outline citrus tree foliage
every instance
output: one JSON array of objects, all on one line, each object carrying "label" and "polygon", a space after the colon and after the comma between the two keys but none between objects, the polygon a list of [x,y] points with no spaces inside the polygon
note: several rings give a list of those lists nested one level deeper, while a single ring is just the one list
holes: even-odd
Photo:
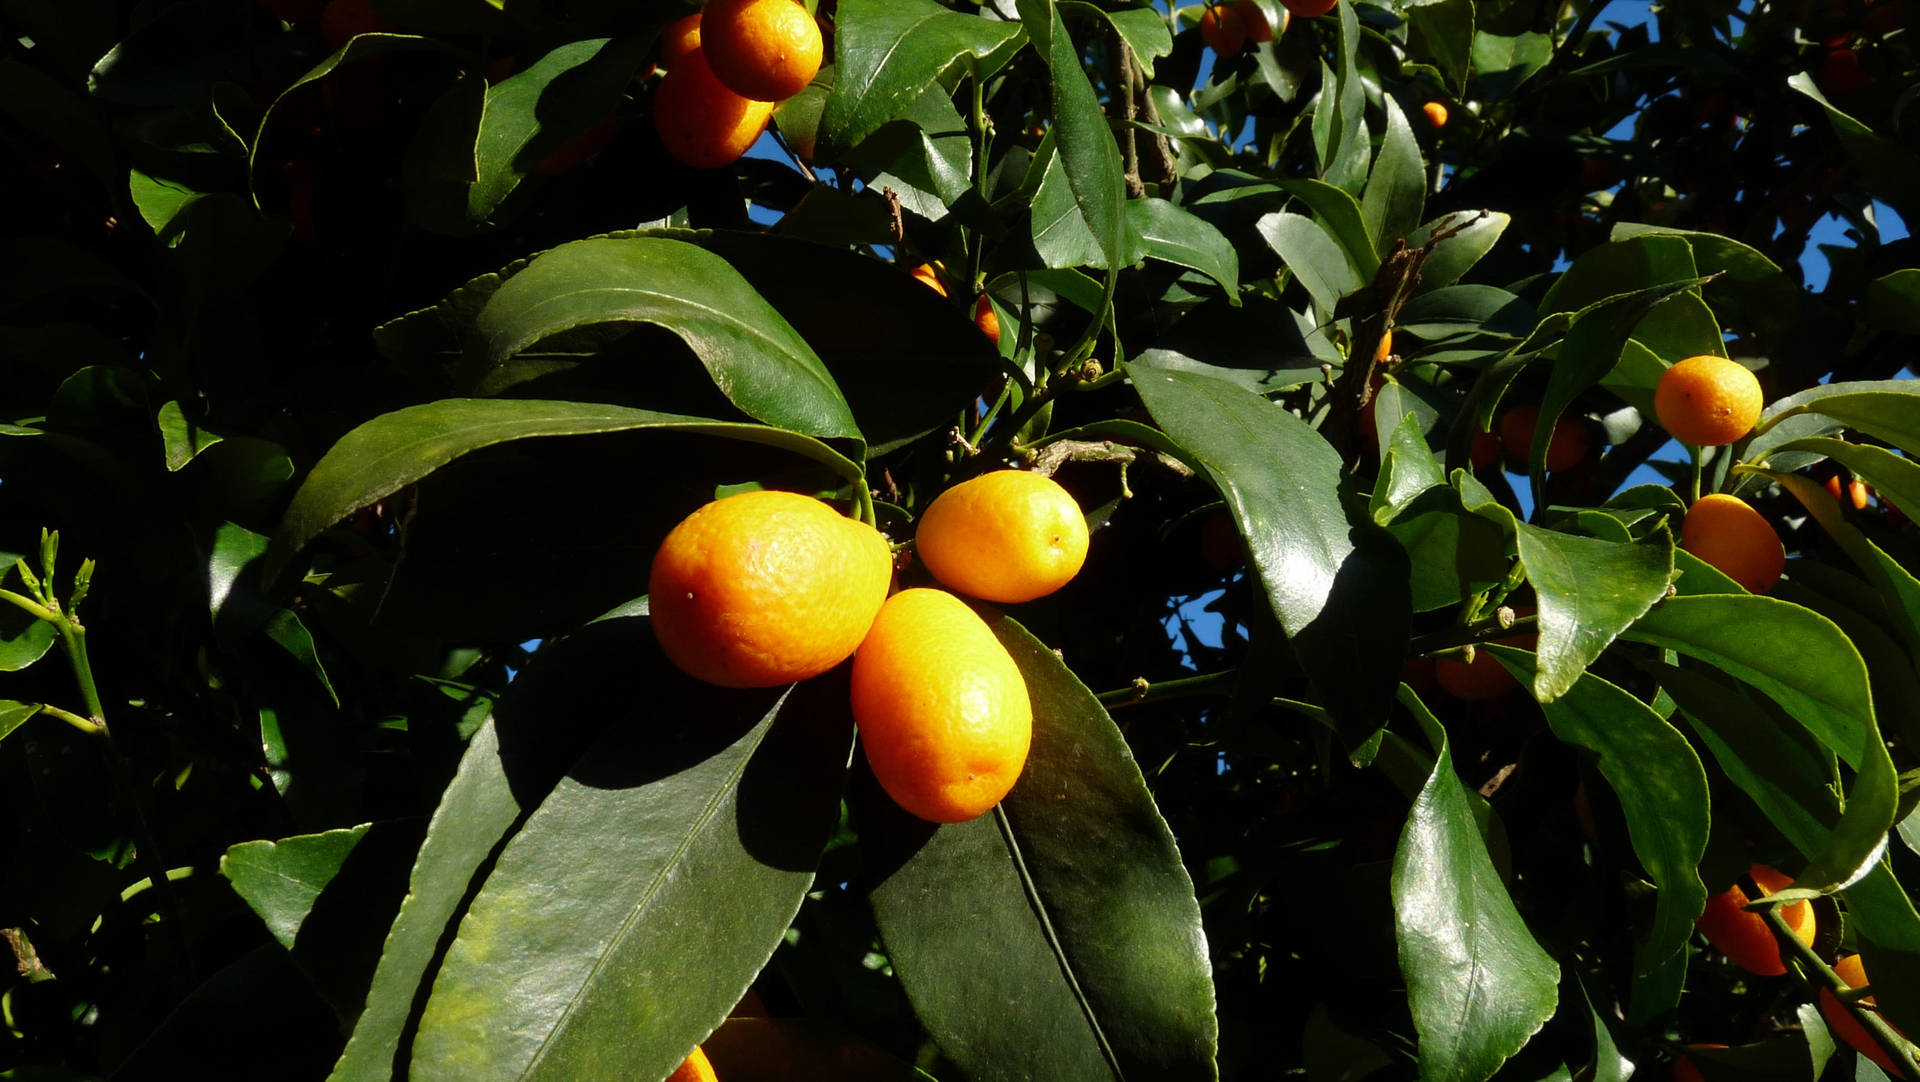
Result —
[{"label": "citrus tree foliage", "polygon": [[[1202,46],[1199,8],[1072,0],[822,0],[829,61],[753,155],[718,171],[676,164],[653,132],[654,36],[688,8],[654,0],[376,0],[356,17],[300,0],[21,0],[1,16],[0,105],[12,212],[0,244],[0,543],[8,569],[0,615],[0,926],[14,967],[0,985],[0,1077],[660,1079],[702,1042],[725,1079],[1611,1079],[1662,1074],[1684,1044],[1706,1078],[1874,1078],[1812,1007],[1838,953],[1863,951],[1885,1025],[1920,1035],[1919,829],[1909,820],[1920,718],[1918,386],[1920,255],[1891,220],[1920,221],[1911,0],[1705,0],[1656,6],[1522,0],[1348,0],[1229,57]],[[1061,593],[988,615],[1031,690],[1034,746],[1019,785],[984,818],[936,829],[892,806],[859,755],[843,670],[767,692],[706,688],[666,664],[647,625],[646,568],[659,538],[697,505],[746,485],[818,493],[908,543],[918,511],[957,480],[1009,464],[1050,472],[1076,495],[1094,531],[1087,568]],[[1821,929],[1776,978],[1745,974],[1693,932],[1696,917],[1755,862],[1792,874]],[[1667,365],[1704,353],[1756,369],[1768,405],[1750,435],[1690,461],[1655,422],[1652,392]],[[1675,544],[1686,505],[1711,491],[1753,503],[1792,555],[1783,581],[1757,597]],[[1461,700],[1434,679],[1468,652],[1498,662],[1492,698]],[[1549,472],[1555,429],[1573,428],[1587,452]],[[1000,327],[996,344],[973,321],[982,294]],[[935,262],[945,295],[907,274]]]}]

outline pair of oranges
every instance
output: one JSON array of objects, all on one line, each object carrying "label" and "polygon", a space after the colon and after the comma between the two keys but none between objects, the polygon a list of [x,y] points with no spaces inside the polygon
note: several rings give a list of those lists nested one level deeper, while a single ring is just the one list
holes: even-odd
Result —
[{"label": "pair of oranges", "polygon": [[[1031,706],[1019,668],[982,618],[951,592],[925,587],[888,595],[893,565],[887,541],[874,527],[842,516],[815,498],[785,492],[756,490],[708,503],[671,530],[654,557],[649,584],[651,620],[664,653],[684,672],[719,686],[767,687],[817,676],[852,655],[851,702],[866,754],[880,785],[905,810],[934,822],[965,822],[994,807],[1018,779],[1031,742]],[[982,601],[1019,602],[1052,593],[1078,572],[1088,547],[1085,520],[1073,498],[1048,477],[1005,469],[983,475],[944,491],[922,514],[915,541],[920,558],[937,580]]]},{"label": "pair of oranges", "polygon": [[653,112],[656,128],[670,154],[683,163],[699,168],[718,168],[736,161],[760,136],[778,103],[805,88],[817,73],[824,55],[823,37],[813,15],[793,0],[713,0],[704,10],[669,24],[660,37],[660,59],[667,72],[655,94]]}]

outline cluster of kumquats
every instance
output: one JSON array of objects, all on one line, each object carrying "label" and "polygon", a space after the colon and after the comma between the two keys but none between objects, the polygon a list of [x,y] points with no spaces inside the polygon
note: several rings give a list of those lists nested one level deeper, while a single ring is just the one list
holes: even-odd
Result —
[{"label": "cluster of kumquats", "polygon": [[[1698,447],[1723,447],[1746,436],[1758,419],[1764,404],[1760,383],[1749,369],[1725,357],[1707,355],[1688,358],[1666,369],[1655,390],[1655,412],[1662,427],[1677,440]],[[1785,548],[1767,519],[1743,500],[1730,494],[1716,493],[1700,497],[1689,507],[1680,524],[1680,546],[1752,593],[1765,594],[1779,580],[1785,569]],[[1456,698],[1474,701],[1496,698],[1516,686],[1508,671],[1489,655],[1478,653],[1469,660],[1445,656],[1434,664],[1433,679]],[[1526,462],[1539,420],[1539,408],[1528,404],[1503,413],[1494,431],[1478,433],[1468,455],[1475,471],[1498,463],[1502,449],[1516,462]],[[1588,456],[1590,443],[1585,427],[1576,419],[1562,416],[1551,433],[1544,464],[1549,473],[1571,469]],[[1533,649],[1538,637],[1530,633],[1495,640],[1501,644]],[[1863,483],[1851,493],[1857,507],[1864,507],[1869,493]],[[1828,485],[1837,500],[1842,496],[1837,477]],[[1515,608],[1515,617],[1532,615],[1532,608]]]},{"label": "cluster of kumquats", "polygon": [[759,137],[779,103],[803,90],[820,70],[824,52],[823,37],[813,14],[793,0],[711,0],[704,9],[668,25],[659,38],[659,65],[666,70],[653,101],[654,124],[668,152],[683,163],[699,168],[718,168],[736,161]]},{"label": "cluster of kumquats", "polygon": [[[1781,954],[1780,945],[1764,917],[1747,908],[1752,900],[1739,883],[1710,898],[1696,926],[1712,946],[1734,964],[1758,977],[1779,977],[1789,970]],[[1894,1078],[1907,1077],[1869,1030],[1830,988],[1822,985],[1817,995],[1818,1008],[1831,1032]],[[1818,919],[1810,902],[1803,900],[1780,906],[1780,917],[1798,942],[1811,949],[1818,935]],[[1794,880],[1767,865],[1751,864],[1747,875],[1761,901],[1791,886]],[[1869,984],[1861,957],[1856,953],[1840,957],[1831,964],[1832,972],[1850,989],[1861,989]],[[1672,1072],[1675,1082],[1703,1082],[1703,1075],[1684,1053],[1675,1059]],[[1869,995],[1854,1000],[1855,1011],[1874,1011],[1875,999]],[[1725,1048],[1719,1044],[1688,1045],[1693,1050]]]},{"label": "cluster of kumquats", "polygon": [[[789,492],[760,489],[729,496],[702,506],[670,531],[653,558],[649,586],[651,622],[664,653],[679,668],[700,680],[727,687],[772,687],[818,676],[852,656],[850,702],[865,754],[882,788],[905,810],[930,822],[968,821],[990,810],[1013,787],[1024,766],[1032,734],[1031,705],[1021,671],[982,617],[952,592],[916,587],[892,594],[894,561],[887,539],[871,525],[842,515],[819,499]],[[977,600],[1012,604],[1050,594],[1074,577],[1085,559],[1089,533],[1074,498],[1047,476],[1011,469],[985,473],[945,490],[921,514],[914,543],[919,560],[938,582]]]}]

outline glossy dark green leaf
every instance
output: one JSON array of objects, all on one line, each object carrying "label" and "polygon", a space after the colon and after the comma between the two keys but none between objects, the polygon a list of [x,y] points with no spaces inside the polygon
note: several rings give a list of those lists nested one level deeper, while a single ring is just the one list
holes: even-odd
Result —
[{"label": "glossy dark green leaf", "polygon": [[1909,268],[1891,272],[1868,283],[1864,318],[1871,324],[1886,330],[1907,334],[1920,334],[1920,269]]},{"label": "glossy dark green leaf", "polygon": [[1456,489],[1428,490],[1399,512],[1387,528],[1406,552],[1410,563],[1411,602],[1415,612],[1425,612],[1455,606],[1502,581],[1507,573],[1511,540],[1493,520],[1467,512]]},{"label": "glossy dark green leaf", "polygon": [[1756,471],[1789,491],[1847,554],[1878,591],[1888,614],[1902,635],[1910,641],[1920,643],[1920,580],[1844,518],[1839,505],[1823,487],[1802,474],[1785,474],[1774,471]]},{"label": "glossy dark green leaf", "polygon": [[1373,235],[1354,196],[1342,189],[1317,179],[1297,178],[1279,181],[1281,189],[1307,204],[1329,233],[1336,238],[1347,258],[1363,281],[1371,281],[1378,270],[1380,259],[1375,249]]},{"label": "glossy dark green leaf", "polygon": [[1513,35],[1500,35],[1484,31],[1475,33],[1471,49],[1472,68],[1483,95],[1496,99],[1505,97],[1547,64],[1553,53],[1553,40],[1550,35],[1536,32]]},{"label": "glossy dark green leaf", "polygon": [[1484,1082],[1555,1013],[1559,967],[1531,934],[1488,855],[1464,786],[1455,772],[1443,731],[1432,727],[1438,741],[1436,765],[1410,809],[1395,855],[1391,885],[1400,964],[1417,1035],[1420,1076],[1432,1082]]},{"label": "glossy dark green leaf", "polygon": [[468,219],[475,224],[489,220],[525,177],[569,141],[610,118],[624,88],[644,66],[645,54],[652,44],[650,35],[614,39],[598,38],[562,44],[486,90],[483,115],[471,151],[476,170],[467,200]]},{"label": "glossy dark green leaf", "polygon": [[[1806,567],[1795,567],[1796,575],[1775,584],[1769,595],[1810,608],[1836,623],[1858,650],[1867,666],[1877,717],[1886,735],[1903,743],[1920,742],[1920,677],[1908,649],[1880,622],[1888,615],[1870,598],[1866,608],[1855,608],[1830,591],[1819,589],[1810,575],[1803,576]],[[1902,823],[1913,820],[1913,828],[1920,828],[1920,822],[1909,815]]]},{"label": "glossy dark green leaf", "polygon": [[1030,219],[1030,230],[1034,248],[1043,266],[1052,269],[1104,265],[1105,259],[1100,240],[1089,227],[1057,151],[1047,158],[1041,181],[1032,199]]},{"label": "glossy dark green leaf", "polygon": [[[1762,691],[1857,772],[1842,818],[1820,849],[1807,851],[1811,864],[1796,876],[1800,888],[1825,891],[1855,881],[1876,861],[1895,818],[1898,782],[1874,714],[1868,675],[1858,652],[1834,623],[1807,609],[1765,597],[1718,595],[1673,598],[1650,611],[1621,637],[1648,643],[1704,661]],[[1778,659],[1789,655],[1797,659],[1794,666],[1780,666]]]},{"label": "glossy dark green leaf", "polygon": [[1463,94],[1471,62],[1475,15],[1473,0],[1443,0],[1437,3],[1426,3],[1410,22],[1409,43],[1415,56],[1424,56],[1445,76],[1451,90]]},{"label": "glossy dark green leaf", "polygon": [[1497,287],[1481,285],[1453,285],[1427,291],[1410,298],[1400,311],[1394,327],[1424,338],[1439,338],[1465,334],[1492,335],[1511,338],[1522,337],[1534,327],[1536,317],[1529,305],[1511,292]]},{"label": "glossy dark green leaf", "polygon": [[1716,594],[1744,594],[1748,592],[1723,572],[1683,549],[1675,548],[1673,552],[1676,573],[1675,588],[1677,593],[1683,595]]},{"label": "glossy dark green leaf", "polygon": [[1920,455],[1920,381],[1893,380],[1852,383],[1836,383],[1817,386],[1777,401],[1763,412],[1751,441],[1749,455],[1784,441],[1762,441],[1774,426],[1784,420],[1804,413],[1817,413],[1843,425],[1872,434],[1913,454]]},{"label": "glossy dark green leaf", "polygon": [[1900,507],[1920,507],[1920,463],[1877,446],[1856,444],[1832,438],[1811,437],[1792,441],[1780,446],[1778,450],[1784,452],[1800,451],[1821,455],[1844,466],[1852,473],[1871,484],[1876,491]]},{"label": "glossy dark green leaf", "polygon": [[264,575],[269,581],[290,556],[341,518],[424,477],[469,452],[512,440],[548,436],[579,435],[652,428],[708,434],[788,449],[829,466],[850,480],[861,476],[859,467],[812,438],[759,425],[713,421],[609,405],[525,400],[448,399],[383,414],[347,433],[322,457],[294,495],[274,540]]},{"label": "glossy dark green leaf", "polygon": [[1541,315],[1582,312],[1610,299],[1641,290],[1693,279],[1699,275],[1690,246],[1685,238],[1668,235],[1618,239],[1584,252],[1556,279],[1538,307]]},{"label": "glossy dark green leaf", "polygon": [[1278,405],[1233,384],[1187,372],[1130,368],[1136,389],[1159,427],[1186,451],[1185,457],[1221,492],[1249,548],[1256,578],[1325,708],[1338,720],[1343,734],[1358,744],[1383,723],[1395,688],[1409,610],[1405,559],[1397,546],[1373,528],[1357,529],[1348,522],[1338,493],[1343,463],[1321,435]]},{"label": "glossy dark green leaf", "polygon": [[489,362],[496,365],[547,337],[580,327],[609,323],[642,322],[659,324],[683,339],[698,355],[719,388],[747,414],[772,425],[810,436],[859,438],[860,432],[836,383],[806,341],[727,262],[693,244],[662,237],[602,237],[573,242],[541,254],[497,289],[475,318],[474,328]]},{"label": "glossy dark green leaf", "polygon": [[[1594,752],[1597,768],[1618,799],[1636,855],[1657,888],[1654,924],[1635,948],[1635,974],[1646,974],[1685,946],[1709,895],[1696,870],[1708,842],[1709,796],[1705,771],[1685,737],[1631,693],[1590,673],[1581,675],[1556,699],[1542,704],[1549,725],[1561,741]],[[1537,679],[1535,659],[1524,651],[1497,645],[1484,647],[1524,683]]]},{"label": "glossy dark green leaf", "polygon": [[1034,739],[1020,780],[997,809],[968,823],[935,827],[902,813],[870,782],[855,788],[863,849],[872,849],[870,898],[890,959],[923,1024],[967,1078],[1074,1082],[1102,1078],[1213,1079],[1216,1035],[1212,983],[1198,905],[1171,833],[1156,809],[1125,740],[1093,696],[1044,644],[1001,615],[988,622],[1021,669],[1033,703]]},{"label": "glossy dark green leaf", "polygon": [[423,982],[431,976],[443,935],[462,908],[478,874],[510,831],[541,802],[568,767],[612,719],[633,708],[625,684],[605,677],[616,670],[639,682],[664,674],[651,630],[643,620],[609,619],[544,649],[514,681],[488,721],[473,734],[454,777],[445,787],[413,865],[404,902],[394,919],[361,1014],[328,1082],[384,1082],[394,1076],[396,1056]]},{"label": "glossy dark green leaf", "polygon": [[1120,155],[1104,111],[1083,66],[1080,50],[1069,34],[1054,0],[1020,0],[1018,7],[1027,35],[1050,70],[1052,131],[1057,140],[1059,159],[1078,214],[1098,244],[1102,257],[1096,265],[1116,272],[1136,260],[1140,244],[1127,219]]},{"label": "glossy dark green leaf", "polygon": [[1804,300],[1803,293],[1791,277],[1759,251],[1727,236],[1633,223],[1616,223],[1610,237],[1613,241],[1650,236],[1682,237],[1688,244],[1699,275],[1719,275],[1705,290],[1707,299],[1744,327],[1752,327],[1770,335],[1786,331],[1799,316]]},{"label": "glossy dark green leaf", "polygon": [[1361,209],[1367,231],[1380,255],[1384,256],[1400,241],[1412,233],[1421,222],[1426,190],[1425,165],[1412,129],[1395,99],[1388,95],[1385,100],[1387,128],[1362,196]]},{"label": "glossy dark green leaf", "polygon": [[835,824],[852,730],[842,681],[816,680],[796,692],[716,690],[666,670],[656,648],[641,647],[646,695],[632,699],[508,842],[466,914],[436,977],[414,1040],[410,1078],[461,1078],[481,1066],[493,1077],[570,1079],[611,1075],[664,1076],[725,1017],[769,956],[805,896],[820,852]]},{"label": "glossy dark green leaf", "polygon": [[1331,314],[1341,298],[1367,285],[1344,255],[1340,241],[1320,221],[1287,212],[1277,212],[1260,218],[1256,229],[1307,291],[1323,314]]},{"label": "glossy dark green leaf", "polygon": [[1435,244],[1422,266],[1419,290],[1423,292],[1446,286],[1456,282],[1493,248],[1512,219],[1509,214],[1495,211],[1467,211],[1447,214],[1424,224],[1407,238],[1409,248],[1424,248],[1435,235],[1445,232],[1451,233]]},{"label": "glossy dark green leaf", "polygon": [[[1562,341],[1556,361],[1551,367],[1529,453],[1529,472],[1535,506],[1546,505],[1545,464],[1553,433],[1564,411],[1589,388],[1602,379],[1618,362],[1633,330],[1650,310],[1669,298],[1703,284],[1701,279],[1691,277],[1660,282],[1606,299],[1577,312]],[[1678,272],[1684,267],[1678,260],[1667,269]]]},{"label": "glossy dark green leaf", "polygon": [[185,204],[203,194],[183,184],[147,174],[135,169],[129,172],[129,193],[141,215],[156,236],[164,235],[170,222]]},{"label": "glossy dark green leaf", "polygon": [[291,949],[302,925],[317,899],[370,828],[366,823],[356,827],[280,839],[246,842],[230,847],[218,862],[220,871],[284,947]]},{"label": "glossy dark green leaf", "polygon": [[1323,180],[1358,197],[1366,180],[1373,147],[1366,121],[1367,89],[1356,58],[1362,32],[1353,6],[1344,3],[1336,8],[1338,31],[1333,78],[1328,78],[1328,69],[1322,64],[1322,95],[1315,111],[1314,130]]},{"label": "glossy dark green leaf", "polygon": [[1689,357],[1704,355],[1726,356],[1726,348],[1721,328],[1710,307],[1696,292],[1685,292],[1671,295],[1653,307],[1633,330],[1632,338],[1669,366]]},{"label": "glossy dark green leaf", "polygon": [[1920,208],[1920,186],[1915,183],[1914,158],[1908,147],[1879,135],[1868,125],[1832,104],[1821,91],[1811,72],[1803,71],[1788,78],[1786,86],[1812,99],[1822,107],[1838,141],[1875,190],[1903,216],[1913,216]]},{"label": "glossy dark green leaf", "polygon": [[199,454],[222,440],[222,436],[201,428],[186,418],[177,401],[169,401],[161,406],[156,419],[163,441],[166,465],[169,471],[178,471]]},{"label": "glossy dark green leaf", "polygon": [[1154,62],[1157,57],[1168,55],[1174,48],[1167,20],[1150,6],[1124,7],[1109,10],[1094,4],[1070,1],[1066,4],[1077,14],[1096,14],[1105,19],[1127,43],[1145,75],[1150,79],[1154,74]]},{"label": "glossy dark green leaf", "polygon": [[1255,392],[1270,393],[1290,389],[1324,378],[1319,358],[1312,353],[1290,311],[1282,302],[1260,293],[1249,293],[1236,306],[1217,296],[1200,304],[1159,338],[1158,345],[1129,360],[1137,366],[1184,369],[1233,382]]},{"label": "glossy dark green leaf", "polygon": [[838,76],[821,114],[818,151],[830,159],[853,148],[896,115],[967,56],[984,60],[1018,44],[1022,36],[1021,25],[957,12],[927,0],[849,0],[838,7],[835,18],[834,59]]},{"label": "glossy dark green leaf", "polygon": [[[0,602],[0,673],[23,670],[46,655],[56,641],[57,633],[55,626],[8,602]],[[11,577],[18,554],[0,553],[0,583]]]},{"label": "glossy dark green leaf", "polygon": [[[970,308],[962,309],[902,274],[899,268],[839,247],[759,234],[717,232],[687,233],[686,237],[726,259],[813,347],[843,390],[874,456],[951,421],[956,412],[970,403],[1000,370],[996,352],[972,326]],[[902,356],[918,358],[913,379],[899,379]]]},{"label": "glossy dark green leaf", "polygon": [[1377,430],[1391,433],[1381,453],[1382,463],[1369,504],[1370,512],[1377,523],[1388,524],[1414,500],[1426,491],[1446,484],[1446,477],[1441,464],[1432,452],[1420,424],[1418,414],[1401,406],[1399,401],[1413,397],[1391,378],[1375,396],[1375,422]]},{"label": "glossy dark green leaf", "polygon": [[1538,671],[1531,689],[1541,703],[1552,702],[1581,679],[1583,671],[1621,634],[1662,598],[1672,577],[1674,544],[1664,527],[1640,542],[1625,544],[1571,535],[1516,522],[1519,555],[1536,596],[1539,613]]},{"label": "glossy dark green leaf", "polygon": [[20,702],[12,700],[0,700],[0,740],[4,740],[10,734],[40,712],[41,704]]},{"label": "glossy dark green leaf", "polygon": [[275,114],[288,99],[307,85],[324,79],[343,66],[365,62],[389,54],[416,52],[439,53],[457,57],[458,49],[452,44],[428,37],[390,33],[371,33],[357,35],[280,91],[264,113],[248,147],[249,177],[256,175],[260,168],[259,155]]},{"label": "glossy dark green leaf", "polygon": [[1126,205],[1129,222],[1141,238],[1147,256],[1205,273],[1221,285],[1231,303],[1238,304],[1238,259],[1230,243],[1213,225],[1162,198],[1130,199]]}]

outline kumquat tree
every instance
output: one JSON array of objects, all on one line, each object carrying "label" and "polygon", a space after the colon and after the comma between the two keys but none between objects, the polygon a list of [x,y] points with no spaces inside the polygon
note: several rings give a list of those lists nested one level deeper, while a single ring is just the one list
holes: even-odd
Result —
[{"label": "kumquat tree", "polygon": [[12,211],[0,242],[0,1080],[1258,1082],[1799,1082],[1920,1078],[1920,616],[1920,241],[1920,0],[678,0],[6,0],[0,10],[0,134]]}]

